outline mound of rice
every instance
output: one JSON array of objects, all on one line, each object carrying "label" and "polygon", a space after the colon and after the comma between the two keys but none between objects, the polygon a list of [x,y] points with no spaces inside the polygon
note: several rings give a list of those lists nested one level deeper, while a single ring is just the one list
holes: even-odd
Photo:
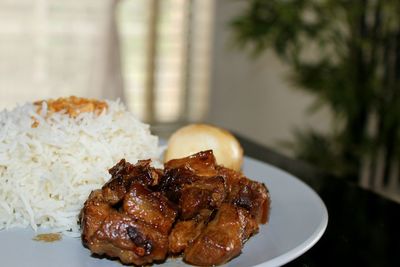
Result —
[{"label": "mound of rice", "polygon": [[[60,113],[55,113],[47,116],[47,103],[43,102],[40,115],[36,113],[37,107],[30,103],[17,107],[10,111],[5,110],[0,113],[0,230],[15,227],[26,227],[30,225],[35,231],[39,228],[49,228],[54,232],[62,232],[68,235],[79,236],[79,226],[77,222],[78,215],[91,190],[99,188],[109,179],[108,169],[114,165],[122,158],[134,163],[138,160],[151,158],[157,162],[161,151],[158,145],[158,138],[150,133],[148,125],[142,123],[119,102],[111,101],[106,101],[108,107],[99,115],[92,113],[82,113],[75,117]],[[38,126],[31,127],[34,120]]]}]

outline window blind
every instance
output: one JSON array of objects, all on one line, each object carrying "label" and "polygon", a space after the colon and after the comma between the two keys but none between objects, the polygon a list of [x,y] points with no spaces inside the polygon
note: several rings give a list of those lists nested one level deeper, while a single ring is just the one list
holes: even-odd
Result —
[{"label": "window blind", "polygon": [[139,117],[152,124],[201,120],[206,115],[210,73],[211,39],[213,0],[157,0],[143,1],[123,0],[118,7],[118,22],[121,40],[123,73],[125,84],[126,99],[129,106]]}]

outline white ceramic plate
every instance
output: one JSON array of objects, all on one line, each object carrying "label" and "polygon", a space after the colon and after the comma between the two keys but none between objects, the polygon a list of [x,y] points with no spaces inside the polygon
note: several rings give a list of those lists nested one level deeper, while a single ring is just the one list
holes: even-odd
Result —
[{"label": "white ceramic plate", "polygon": [[[326,228],[328,220],[328,215],[325,205],[316,193],[305,184],[296,178],[272,166],[246,157],[244,164],[244,173],[248,177],[265,183],[269,189],[272,201],[270,220],[269,224],[261,226],[259,233],[250,239],[246,244],[241,255],[229,262],[226,266],[255,266],[259,267],[280,266],[294,259],[304,253],[316,243],[322,235]],[[65,237],[60,241],[49,243],[44,243],[31,240],[36,234],[30,229],[14,229],[0,232],[0,266],[38,266],[42,267],[53,266],[61,267],[106,266],[123,266],[118,262],[92,257],[89,250],[83,247],[79,239]],[[174,259],[157,266],[187,266],[178,259]]]}]

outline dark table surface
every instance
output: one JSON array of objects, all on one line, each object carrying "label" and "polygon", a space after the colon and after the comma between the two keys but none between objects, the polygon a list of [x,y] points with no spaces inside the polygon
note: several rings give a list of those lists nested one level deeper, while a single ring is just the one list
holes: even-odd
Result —
[{"label": "dark table surface", "polygon": [[277,153],[272,150],[238,135],[246,155],[276,166],[292,174],[302,180],[317,192],[324,202],[327,208],[329,216],[328,226],[322,238],[307,252],[285,266],[400,266],[400,218],[400,204],[378,195],[344,179],[330,176],[303,162],[286,157]]}]

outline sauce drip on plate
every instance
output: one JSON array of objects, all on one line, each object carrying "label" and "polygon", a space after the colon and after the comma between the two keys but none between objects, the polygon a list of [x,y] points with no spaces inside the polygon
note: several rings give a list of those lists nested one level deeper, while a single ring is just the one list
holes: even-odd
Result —
[{"label": "sauce drip on plate", "polygon": [[46,242],[53,242],[61,240],[61,238],[62,238],[60,233],[46,233],[44,234],[39,234],[34,237],[33,240],[37,241]]}]

